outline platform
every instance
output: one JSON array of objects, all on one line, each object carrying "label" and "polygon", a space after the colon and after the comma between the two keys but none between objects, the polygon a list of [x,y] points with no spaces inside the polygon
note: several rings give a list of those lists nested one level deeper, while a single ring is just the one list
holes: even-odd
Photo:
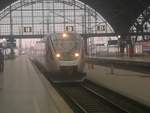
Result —
[{"label": "platform", "polygon": [[103,66],[97,65],[86,64],[85,69],[85,70],[87,73],[87,79],[91,80],[92,81],[97,84],[101,85],[107,88],[117,92],[132,99],[144,104],[148,106],[150,106],[150,92],[149,88],[150,84],[150,76],[149,74],[145,74],[137,72],[130,71],[119,69],[114,68],[112,74],[112,68]]},{"label": "platform", "polygon": [[57,93],[53,87],[51,85],[38,70],[28,59],[28,57],[24,56],[20,56],[22,57],[17,57],[16,59],[10,60],[5,61],[5,66],[4,73],[0,73],[0,113],[73,113],[72,111],[64,101]]},{"label": "platform", "polygon": [[142,62],[146,63],[150,63],[150,57],[126,57],[128,56],[120,57],[95,57],[91,56],[93,57],[88,57],[86,58],[93,59],[100,59],[107,60],[120,61],[126,61],[135,62],[139,62],[140,64],[140,62],[144,63]]},{"label": "platform", "polygon": [[103,66],[107,66],[108,67],[113,65],[113,66],[119,69],[124,69],[133,71],[147,74],[150,74],[150,68],[149,70],[150,64],[150,58],[142,57],[87,57],[86,60],[89,63]]}]

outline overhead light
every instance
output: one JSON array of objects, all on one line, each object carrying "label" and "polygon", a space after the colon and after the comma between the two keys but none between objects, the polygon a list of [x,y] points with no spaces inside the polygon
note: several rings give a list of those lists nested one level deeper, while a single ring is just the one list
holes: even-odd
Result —
[{"label": "overhead light", "polygon": [[118,34],[118,38],[121,38],[120,34],[119,36]]}]

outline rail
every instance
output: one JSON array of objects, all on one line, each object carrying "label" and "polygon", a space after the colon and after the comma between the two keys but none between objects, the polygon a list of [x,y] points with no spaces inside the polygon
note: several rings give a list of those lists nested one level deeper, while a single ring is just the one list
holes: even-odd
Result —
[{"label": "rail", "polygon": [[[99,93],[98,90],[98,88],[94,88],[91,84],[91,83],[86,81],[84,82],[79,84],[79,83],[62,84],[58,84],[54,85],[58,91],[64,98],[72,108],[75,112],[80,113],[148,113],[150,112],[150,108],[139,103],[126,97],[120,95],[107,90],[102,89],[103,93]],[[124,102],[118,102],[122,100]],[[105,95],[106,93],[106,97]]]}]

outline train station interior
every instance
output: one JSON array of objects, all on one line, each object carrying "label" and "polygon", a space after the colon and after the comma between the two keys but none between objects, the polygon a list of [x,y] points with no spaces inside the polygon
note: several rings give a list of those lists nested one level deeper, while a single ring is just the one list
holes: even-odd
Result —
[{"label": "train station interior", "polygon": [[0,0],[0,113],[150,113],[150,93],[149,89],[150,81],[150,0],[93,0],[95,1],[89,0]]}]

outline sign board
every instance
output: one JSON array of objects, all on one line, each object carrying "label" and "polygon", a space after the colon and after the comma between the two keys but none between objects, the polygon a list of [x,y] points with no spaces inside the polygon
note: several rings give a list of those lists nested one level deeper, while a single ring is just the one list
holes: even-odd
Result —
[{"label": "sign board", "polygon": [[74,27],[72,26],[66,26],[66,31],[70,32],[74,31]]},{"label": "sign board", "polygon": [[97,27],[97,31],[106,31],[106,25],[98,25]]},{"label": "sign board", "polygon": [[7,42],[7,47],[10,48],[15,48],[16,46],[16,42]]},{"label": "sign board", "polygon": [[11,39],[7,39],[6,42],[6,48],[15,48],[16,46],[16,40],[15,38],[12,42]]},{"label": "sign board", "polygon": [[29,33],[32,32],[32,27],[24,27],[24,31],[25,33]]},{"label": "sign board", "polygon": [[118,44],[118,40],[109,40],[108,43],[108,45],[117,45]]}]

